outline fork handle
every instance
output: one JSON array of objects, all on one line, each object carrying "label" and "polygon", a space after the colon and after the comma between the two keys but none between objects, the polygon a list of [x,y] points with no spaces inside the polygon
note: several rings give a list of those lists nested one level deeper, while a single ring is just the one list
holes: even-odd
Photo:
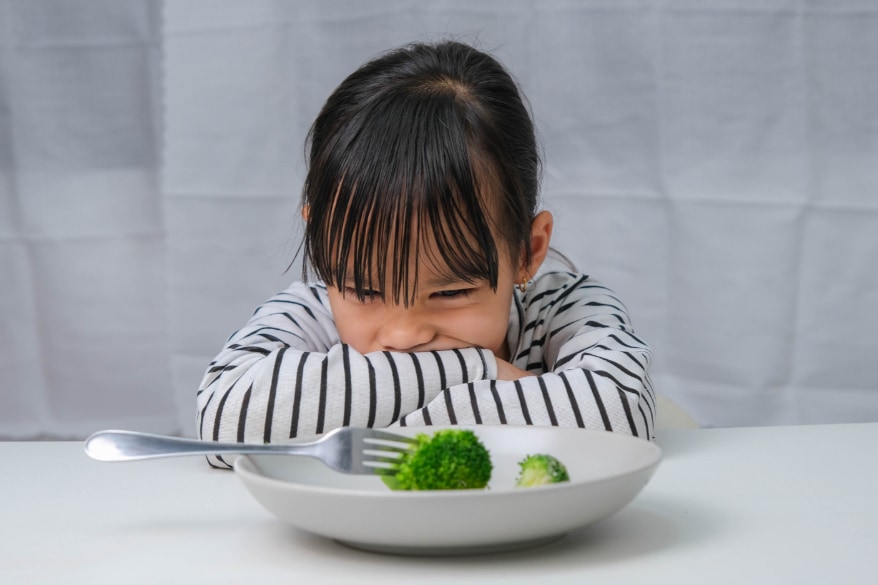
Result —
[{"label": "fork handle", "polygon": [[85,451],[91,458],[102,461],[124,461],[188,455],[212,455],[224,453],[247,454],[296,454],[314,456],[314,443],[282,444],[270,444],[262,445],[256,444],[215,442],[122,430],[106,430],[94,433],[85,440]]}]

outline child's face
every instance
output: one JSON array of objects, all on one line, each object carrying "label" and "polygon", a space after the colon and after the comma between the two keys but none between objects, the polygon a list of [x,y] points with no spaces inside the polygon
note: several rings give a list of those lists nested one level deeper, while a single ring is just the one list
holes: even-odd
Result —
[{"label": "child's face", "polygon": [[377,294],[362,301],[358,300],[352,281],[341,287],[328,287],[329,300],[341,341],[363,354],[381,350],[404,352],[439,350],[472,347],[479,347],[491,350],[499,359],[508,359],[506,336],[513,293],[518,271],[506,254],[500,253],[498,289],[494,291],[486,280],[474,284],[447,277],[447,271],[438,270],[431,263],[420,260],[416,297],[408,306],[393,303],[391,294],[385,295],[385,301]]}]

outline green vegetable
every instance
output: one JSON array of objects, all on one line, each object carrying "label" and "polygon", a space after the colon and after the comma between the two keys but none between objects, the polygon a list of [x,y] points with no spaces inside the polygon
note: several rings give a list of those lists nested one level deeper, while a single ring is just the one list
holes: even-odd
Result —
[{"label": "green vegetable", "polygon": [[396,474],[382,477],[387,485],[395,490],[435,490],[458,489],[478,489],[485,488],[490,480],[493,467],[489,452],[472,431],[456,429],[444,429],[435,432],[432,436],[422,433],[416,434],[417,445],[400,459]]},{"label": "green vegetable", "polygon": [[569,481],[569,475],[565,466],[557,459],[551,455],[543,454],[528,455],[528,456],[519,462],[520,472],[516,482],[516,487],[530,487],[557,483]]}]

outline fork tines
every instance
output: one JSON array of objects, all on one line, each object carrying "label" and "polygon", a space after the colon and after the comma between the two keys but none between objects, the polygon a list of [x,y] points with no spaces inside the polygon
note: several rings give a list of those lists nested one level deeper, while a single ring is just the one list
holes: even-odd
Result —
[{"label": "fork tines", "polygon": [[388,475],[395,473],[397,469],[397,464],[404,454],[408,453],[417,442],[416,440],[405,436],[373,429],[370,433],[362,438],[365,446],[363,450],[363,466],[372,469],[375,474]]}]

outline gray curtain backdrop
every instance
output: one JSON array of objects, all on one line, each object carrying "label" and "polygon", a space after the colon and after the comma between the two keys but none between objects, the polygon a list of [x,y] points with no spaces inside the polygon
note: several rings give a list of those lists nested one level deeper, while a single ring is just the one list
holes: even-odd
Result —
[{"label": "gray curtain backdrop", "polygon": [[614,288],[628,305],[636,327],[655,349],[653,377],[657,390],[687,408],[703,427],[878,420],[878,175],[878,2],[869,0],[575,1],[294,1],[0,0],[0,438],[79,437],[105,426],[190,434],[194,431],[194,394],[204,370],[227,336],[265,299],[299,276],[300,264],[293,262],[301,226],[297,211],[307,129],[325,98],[345,75],[378,52],[409,41],[454,37],[490,50],[514,72],[531,101],[545,155],[543,206],[556,214],[556,245],[585,271]]}]

